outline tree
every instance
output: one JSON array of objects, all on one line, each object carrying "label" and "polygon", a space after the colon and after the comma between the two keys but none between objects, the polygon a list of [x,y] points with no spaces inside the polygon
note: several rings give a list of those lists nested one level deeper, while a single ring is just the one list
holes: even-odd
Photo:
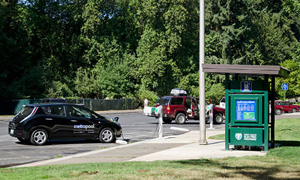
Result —
[{"label": "tree", "polygon": [[[194,0],[151,0],[147,1],[133,0],[111,1],[78,0],[42,1],[8,1],[0,0],[0,56],[0,99],[11,98],[33,98],[59,96],[74,96],[106,98],[133,97],[140,99],[147,98],[155,100],[159,96],[168,95],[172,88],[182,88],[187,90],[190,95],[198,96],[199,51],[199,2]],[[213,0],[205,1],[206,53],[206,63],[225,64],[272,65],[282,64],[293,69],[292,74],[297,71],[299,39],[300,35],[299,22],[299,0],[282,0],[278,1],[268,0]],[[224,82],[224,76],[206,74],[207,95],[217,100],[222,94],[218,91]],[[293,95],[298,93],[296,84],[291,77],[289,81],[293,90]]]}]

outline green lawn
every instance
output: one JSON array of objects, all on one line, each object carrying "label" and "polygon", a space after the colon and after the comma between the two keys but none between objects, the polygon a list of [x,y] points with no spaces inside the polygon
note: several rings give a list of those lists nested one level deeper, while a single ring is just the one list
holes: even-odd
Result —
[{"label": "green lawn", "polygon": [[105,163],[70,165],[50,166],[46,166],[23,168],[10,168],[0,169],[0,179],[55,179],[82,179],[86,180],[91,179],[126,179],[130,180],[135,179],[155,179],[159,180],[188,179],[299,179],[300,175],[300,136],[299,132],[300,128],[300,119],[288,119],[284,120],[277,120],[276,123],[275,135],[276,143],[281,143],[282,146],[270,150],[266,156],[252,156],[237,158],[208,159],[173,161],[139,162]]}]

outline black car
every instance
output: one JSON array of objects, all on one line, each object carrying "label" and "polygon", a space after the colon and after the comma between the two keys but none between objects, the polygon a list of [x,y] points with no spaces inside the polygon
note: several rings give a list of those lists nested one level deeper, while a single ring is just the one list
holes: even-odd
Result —
[{"label": "black car", "polygon": [[122,129],[118,121],[118,117],[111,119],[101,116],[90,110],[82,106],[72,104],[60,103],[50,104],[39,104],[25,105],[21,111],[9,122],[8,133],[12,136],[17,138],[21,142],[30,142],[35,145],[44,145],[48,140],[59,139],[97,139],[101,142],[110,143],[115,141],[116,137],[120,137],[122,133]]}]

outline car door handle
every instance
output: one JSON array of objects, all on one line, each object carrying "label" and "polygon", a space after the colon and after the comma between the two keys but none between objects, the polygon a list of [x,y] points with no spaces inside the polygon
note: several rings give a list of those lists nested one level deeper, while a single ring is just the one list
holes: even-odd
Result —
[{"label": "car door handle", "polygon": [[54,120],[51,118],[45,118],[45,120]]},{"label": "car door handle", "polygon": [[79,122],[76,120],[71,120],[71,122]]}]

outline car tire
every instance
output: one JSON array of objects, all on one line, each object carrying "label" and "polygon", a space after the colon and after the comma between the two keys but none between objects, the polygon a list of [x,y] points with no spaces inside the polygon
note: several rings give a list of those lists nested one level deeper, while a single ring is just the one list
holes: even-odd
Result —
[{"label": "car tire", "polygon": [[173,121],[170,119],[164,118],[163,121],[165,124],[169,124]]},{"label": "car tire", "polygon": [[100,131],[99,136],[99,138],[100,142],[105,143],[110,143],[115,142],[116,139],[114,131],[111,128],[107,127],[105,128],[104,128]]},{"label": "car tire", "polygon": [[184,124],[186,121],[186,115],[184,113],[181,113],[177,114],[177,115],[175,119],[176,123],[179,124]]},{"label": "car tire", "polygon": [[214,116],[214,123],[218,124],[222,124],[224,119],[223,120],[223,115],[219,113],[215,115]]},{"label": "car tire", "polygon": [[292,110],[292,113],[298,112],[297,111],[294,107]]},{"label": "car tire", "polygon": [[43,129],[38,129],[34,130],[31,134],[30,138],[30,142],[34,145],[44,145],[48,140],[48,133]]},{"label": "car tire", "polygon": [[276,109],[275,111],[275,115],[281,115],[281,110],[280,109]]}]

